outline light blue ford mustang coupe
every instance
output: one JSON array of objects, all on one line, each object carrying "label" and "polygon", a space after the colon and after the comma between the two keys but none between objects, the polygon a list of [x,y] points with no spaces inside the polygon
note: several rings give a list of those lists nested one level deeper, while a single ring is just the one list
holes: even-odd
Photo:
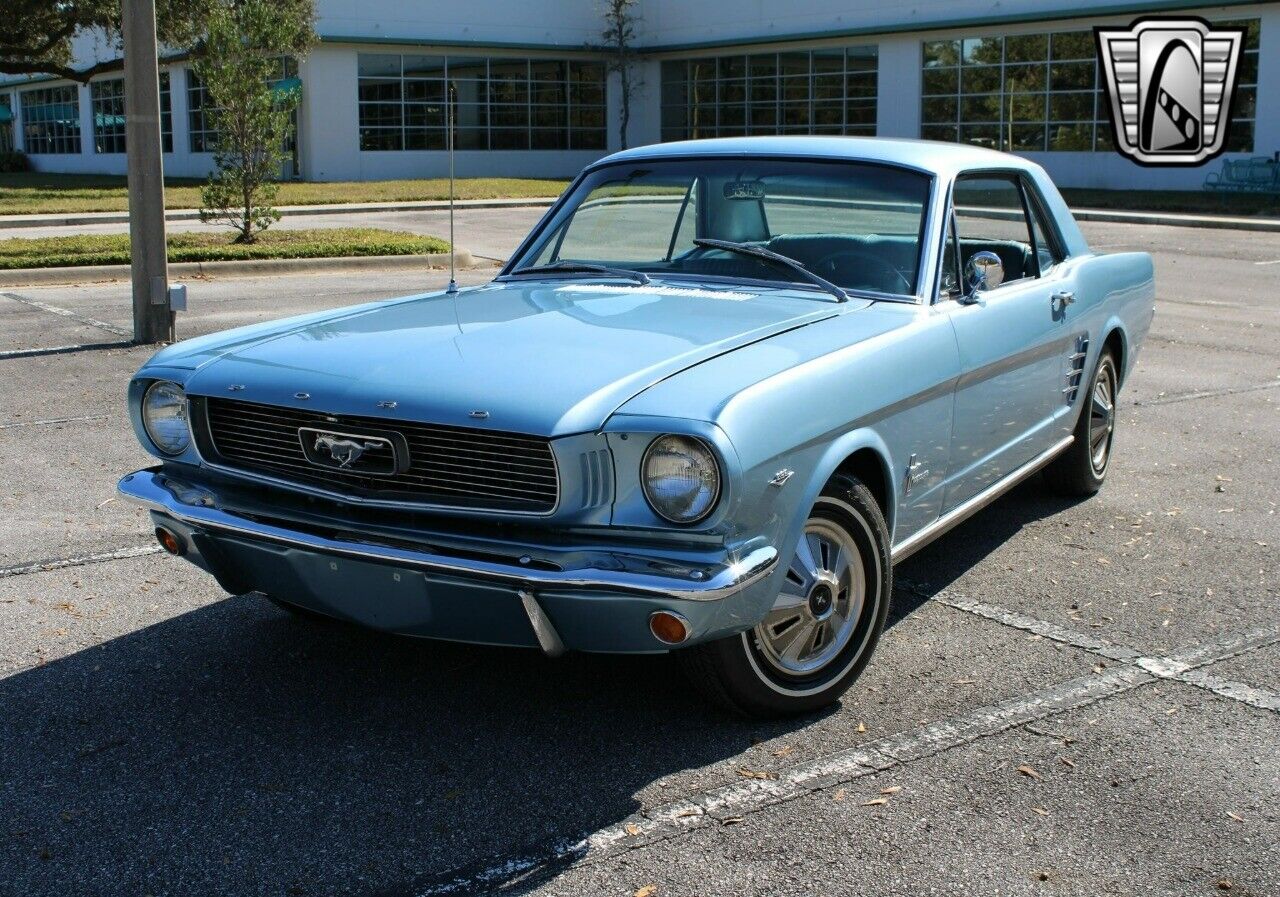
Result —
[{"label": "light blue ford mustang coupe", "polygon": [[163,547],[209,571],[229,593],[259,592],[295,613],[317,613],[411,636],[600,653],[675,651],[705,694],[741,713],[762,716],[809,711],[837,699],[866,666],[886,621],[895,564],[1038,470],[1050,486],[1080,495],[1100,489],[1109,465],[1117,397],[1153,317],[1153,267],[1148,254],[1094,254],[1045,171],[1029,161],[981,149],[914,141],[786,136],[673,143],[616,153],[585,170],[533,230],[492,283],[286,319],[183,342],[160,351],[132,379],[128,399],[139,440],[162,463],[122,478],[120,492],[149,509]]}]

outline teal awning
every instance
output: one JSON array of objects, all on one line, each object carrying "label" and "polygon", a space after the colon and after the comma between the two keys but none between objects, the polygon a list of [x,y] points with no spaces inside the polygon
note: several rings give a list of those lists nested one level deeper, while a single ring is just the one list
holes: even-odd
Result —
[{"label": "teal awning", "polygon": [[290,77],[274,82],[271,86],[272,92],[276,94],[282,94],[301,89],[302,85],[300,78],[296,77]]}]

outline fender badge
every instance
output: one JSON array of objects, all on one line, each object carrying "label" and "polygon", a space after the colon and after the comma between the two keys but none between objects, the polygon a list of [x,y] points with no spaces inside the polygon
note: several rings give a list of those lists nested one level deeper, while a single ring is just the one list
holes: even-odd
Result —
[{"label": "fender badge", "polygon": [[377,407],[387,409],[393,409],[397,407],[398,403],[393,400],[383,400],[376,403]]},{"label": "fender badge", "polygon": [[793,470],[784,468],[776,473],[769,481],[769,486],[779,487],[783,486],[794,474]]},{"label": "fender badge", "polygon": [[232,384],[227,387],[228,391],[243,391],[246,387],[242,384]]},{"label": "fender badge", "polygon": [[490,417],[490,412],[483,410],[474,410],[469,412],[469,417],[476,419],[486,419]]},{"label": "fender badge", "polygon": [[309,393],[305,392],[296,392],[293,397],[300,400],[307,400],[311,397]]}]

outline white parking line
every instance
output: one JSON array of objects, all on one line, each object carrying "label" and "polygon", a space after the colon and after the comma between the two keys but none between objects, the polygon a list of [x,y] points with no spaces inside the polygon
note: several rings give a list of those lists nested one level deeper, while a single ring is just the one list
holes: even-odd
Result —
[{"label": "white parking line", "polygon": [[74,557],[48,560],[7,567],[0,567],[0,578],[43,572],[90,564],[143,556],[158,553],[163,549],[158,545],[139,545],[96,554]]},{"label": "white parking line", "polygon": [[1253,262],[1256,266],[1267,266],[1271,265],[1280,264],[1280,258],[1275,260],[1270,260]]},{"label": "white parking line", "polygon": [[1196,669],[1280,641],[1280,629],[1258,628],[1210,642],[1170,658],[1142,657],[1135,652],[1062,627],[976,602],[952,598],[947,605],[1078,647],[1088,642],[1109,653],[1134,657],[1103,672],[1061,682],[1044,689],[915,730],[896,734],[781,770],[776,779],[751,780],[717,788],[648,810],[581,838],[564,839],[541,851],[444,873],[416,892],[424,897],[465,893],[490,893],[507,884],[571,865],[597,862],[622,851],[667,840],[709,822],[741,816],[830,787],[917,761],[1028,723],[1090,705],[1163,678],[1177,679],[1269,710],[1272,697],[1268,692],[1202,674]]},{"label": "white parking line", "polygon": [[119,336],[130,337],[131,333],[115,325],[37,300],[22,296],[12,292],[5,292],[0,295],[10,299],[38,309],[74,320],[80,323],[98,328]]},{"label": "white parking line", "polygon": [[1280,643],[1280,628],[1268,626],[1258,627],[1198,646],[1168,657],[1144,656],[1131,648],[1094,637],[1085,633],[999,607],[939,592],[929,598],[943,605],[1123,663],[1131,664],[1156,677],[1185,683],[1258,708],[1280,712],[1280,695],[1248,684],[1224,679],[1201,672],[1196,667],[1218,662],[1258,648]]},{"label": "white parking line", "polygon": [[39,419],[28,421],[19,421],[0,423],[0,430],[67,423],[80,422],[88,422],[108,419],[108,415],[100,414],[96,415],[85,415],[72,417],[45,419]]}]

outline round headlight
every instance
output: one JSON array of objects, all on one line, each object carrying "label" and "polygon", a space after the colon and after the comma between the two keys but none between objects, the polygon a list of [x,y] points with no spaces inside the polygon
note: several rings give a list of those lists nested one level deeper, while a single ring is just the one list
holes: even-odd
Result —
[{"label": "round headlight", "polygon": [[642,480],[645,496],[653,510],[660,516],[673,523],[690,524],[702,519],[714,508],[720,493],[720,471],[714,454],[704,442],[696,438],[669,434],[655,439],[646,451],[642,464]]},{"label": "round headlight", "polygon": [[183,453],[190,441],[190,431],[188,427],[185,391],[177,384],[166,381],[157,381],[149,387],[143,397],[141,409],[142,420],[148,436],[154,445],[163,453],[173,455]]}]

